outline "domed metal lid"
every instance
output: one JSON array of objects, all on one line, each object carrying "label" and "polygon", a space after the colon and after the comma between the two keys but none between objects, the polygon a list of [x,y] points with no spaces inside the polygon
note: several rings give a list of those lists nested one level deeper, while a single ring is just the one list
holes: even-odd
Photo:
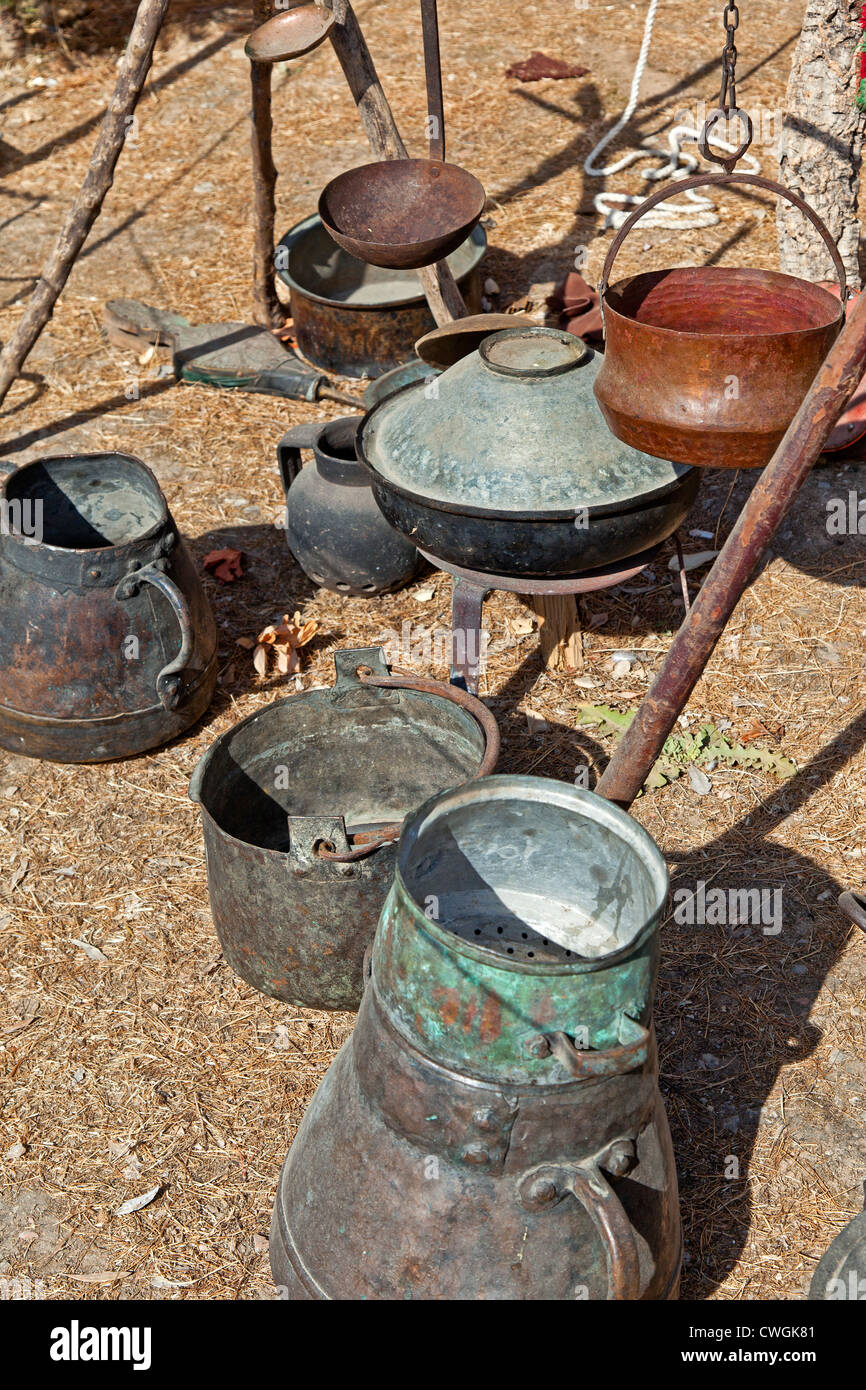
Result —
[{"label": "domed metal lid", "polygon": [[608,431],[592,390],[601,357],[574,335],[541,327],[505,330],[485,338],[479,347],[432,381],[415,383],[385,400],[366,417],[359,433],[359,454],[386,481],[403,490],[450,507],[514,514],[572,512],[577,508],[611,507],[667,489],[692,470],[651,457],[622,444]]}]

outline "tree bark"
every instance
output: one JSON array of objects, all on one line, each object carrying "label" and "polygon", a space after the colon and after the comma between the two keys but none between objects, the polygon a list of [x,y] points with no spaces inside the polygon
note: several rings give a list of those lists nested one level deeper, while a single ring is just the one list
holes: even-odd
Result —
[{"label": "tree bark", "polygon": [[[809,0],[789,82],[780,149],[780,181],[798,193],[818,212],[839,248],[852,288],[860,288],[858,201],[865,118],[856,105],[859,76],[859,53],[861,0]],[[780,202],[777,218],[781,270],[811,281],[835,278],[830,258],[816,231],[790,206]]]},{"label": "tree bark", "polygon": [[[254,204],[254,255],[253,278],[254,317],[257,323],[267,328],[279,328],[286,322],[286,315],[276,293],[274,257],[275,237],[275,190],[277,174],[272,153],[272,105],[271,101],[272,65],[251,62],[251,136]],[[253,0],[253,26],[257,27],[268,20],[274,12],[269,0]]]},{"label": "tree bark", "polygon": [[131,120],[152,62],[154,47],[170,0],[141,0],[119,69],[117,80],[84,181],[75,199],[26,309],[0,356],[0,405],[52,314],[78,255],[97,217],[113,181],[116,164],[130,129]]}]

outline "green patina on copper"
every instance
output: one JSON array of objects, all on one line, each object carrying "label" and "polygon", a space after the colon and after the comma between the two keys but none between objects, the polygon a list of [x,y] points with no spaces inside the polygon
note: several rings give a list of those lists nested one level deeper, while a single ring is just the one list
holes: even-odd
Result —
[{"label": "green patina on copper", "polygon": [[[476,945],[431,919],[413,898],[399,866],[379,923],[373,959],[377,996],[394,1024],[414,1045],[440,1063],[486,1077],[507,1077],[511,1082],[534,1081],[543,1084],[562,1080],[564,1070],[553,1055],[533,1056],[532,1041],[542,1035],[560,1032],[574,1039],[581,1050],[605,1052],[629,1041],[628,1018],[649,1027],[658,965],[658,926],[664,895],[629,944],[619,952],[596,959],[512,959],[501,951]],[[493,783],[522,781],[494,777]]]}]

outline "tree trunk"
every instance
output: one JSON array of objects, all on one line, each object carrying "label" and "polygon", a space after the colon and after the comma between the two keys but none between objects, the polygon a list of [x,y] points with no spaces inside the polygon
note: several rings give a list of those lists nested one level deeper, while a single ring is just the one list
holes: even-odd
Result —
[{"label": "tree trunk", "polygon": [[[859,53],[861,0],[809,0],[788,86],[780,153],[780,181],[798,193],[818,212],[839,248],[852,288],[860,288],[858,201],[865,117],[855,104],[859,82]],[[781,270],[811,281],[834,278],[831,260],[817,233],[794,208],[781,202],[777,216]]]}]

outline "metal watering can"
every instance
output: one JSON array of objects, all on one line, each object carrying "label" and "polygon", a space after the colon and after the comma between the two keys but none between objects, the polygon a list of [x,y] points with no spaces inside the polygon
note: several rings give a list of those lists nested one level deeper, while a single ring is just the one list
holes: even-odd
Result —
[{"label": "metal watering can", "polygon": [[400,840],[394,881],[377,929],[367,984],[353,1036],[341,1050],[310,1104],[282,1170],[269,1244],[274,1277],[292,1299],[670,1299],[677,1295],[681,1253],[676,1177],[669,1132],[660,1097],[652,1014],[658,955],[658,925],[669,887],[666,866],[652,839],[631,818],[601,797],[565,784],[535,777],[497,776],[434,796],[407,822]]}]

